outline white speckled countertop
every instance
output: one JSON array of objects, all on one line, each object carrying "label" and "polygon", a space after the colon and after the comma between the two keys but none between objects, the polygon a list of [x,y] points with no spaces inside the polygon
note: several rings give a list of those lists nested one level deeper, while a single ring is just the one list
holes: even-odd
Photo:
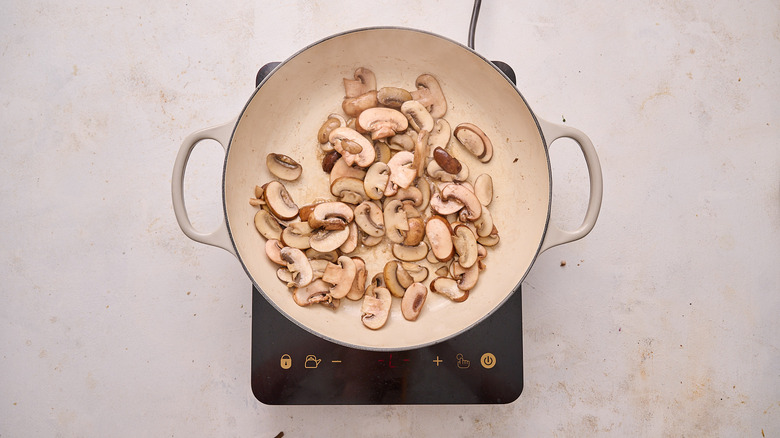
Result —
[{"label": "white speckled countertop", "polygon": [[[0,294],[0,436],[277,436],[442,436],[594,436],[715,436],[780,437],[780,269],[780,6],[774,1],[483,2],[475,48],[487,57],[508,62],[517,72],[519,89],[539,116],[584,130],[600,153],[605,183],[603,210],[596,228],[586,239],[550,250],[539,257],[523,288],[525,391],[515,403],[496,406],[271,407],[258,403],[250,391],[250,282],[237,261],[227,252],[186,239],[176,224],[170,201],[171,167],[182,140],[190,132],[235,118],[252,91],[256,70],[332,33],[370,25],[399,25],[427,30],[466,43],[472,1],[312,1],[60,2],[6,1],[0,19],[0,194]],[[220,222],[221,149],[212,141],[196,148],[187,175],[187,202],[195,224],[207,230]],[[554,177],[554,223],[577,225],[584,211],[587,177],[575,144],[559,140],[551,149]]]}]

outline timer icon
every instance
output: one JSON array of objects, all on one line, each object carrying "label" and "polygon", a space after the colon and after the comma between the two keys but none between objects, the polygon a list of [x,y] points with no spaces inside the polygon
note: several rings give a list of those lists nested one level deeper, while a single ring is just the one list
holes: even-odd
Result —
[{"label": "timer icon", "polygon": [[481,356],[480,361],[481,364],[484,368],[489,369],[495,366],[496,361],[496,357],[491,353],[486,353]]}]

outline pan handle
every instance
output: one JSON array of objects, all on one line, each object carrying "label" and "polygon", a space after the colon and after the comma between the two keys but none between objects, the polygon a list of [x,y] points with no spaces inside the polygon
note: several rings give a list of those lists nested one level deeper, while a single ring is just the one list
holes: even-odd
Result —
[{"label": "pan handle", "polygon": [[202,140],[211,139],[217,141],[226,151],[232,131],[238,120],[234,119],[224,124],[215,126],[194,132],[185,138],[180,148],[173,168],[172,185],[172,197],[175,216],[180,227],[186,236],[197,242],[222,248],[237,257],[237,255],[230,238],[226,223],[224,218],[216,230],[209,233],[204,233],[196,230],[189,219],[184,200],[183,191],[184,175],[189,158],[194,147]]},{"label": "pan handle", "polygon": [[540,253],[559,245],[575,241],[587,235],[594,227],[600,211],[603,193],[603,182],[600,163],[595,149],[591,141],[583,132],[568,126],[556,124],[539,119],[540,126],[548,145],[552,144],[554,140],[561,138],[570,138],[578,144],[584,156],[589,176],[590,190],[588,205],[583,223],[575,230],[569,231],[564,230],[550,223],[540,249]]}]

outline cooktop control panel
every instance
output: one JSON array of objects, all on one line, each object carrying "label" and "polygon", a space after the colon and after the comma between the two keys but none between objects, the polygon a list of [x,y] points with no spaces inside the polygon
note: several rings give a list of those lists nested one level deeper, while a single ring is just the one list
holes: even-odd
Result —
[{"label": "cooktop control panel", "polygon": [[297,326],[269,304],[257,289],[253,289],[252,372],[252,388],[257,400],[271,405],[390,404],[496,404],[513,402],[523,389],[521,294],[519,289],[493,314],[469,330],[447,341],[431,346],[404,351],[386,352],[370,351],[346,347],[323,339]]}]

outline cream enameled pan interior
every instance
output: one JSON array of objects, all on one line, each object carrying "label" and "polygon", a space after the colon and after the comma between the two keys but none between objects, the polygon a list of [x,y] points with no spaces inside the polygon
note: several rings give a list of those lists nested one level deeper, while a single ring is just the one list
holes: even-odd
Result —
[{"label": "cream enameled pan interior", "polygon": [[[225,168],[224,194],[227,223],[238,255],[250,277],[276,308],[302,327],[330,340],[367,349],[405,349],[437,342],[462,332],[486,317],[513,293],[530,268],[543,240],[550,206],[550,170],[545,145],[534,117],[515,87],[488,62],[463,46],[435,35],[406,29],[381,28],[360,30],[331,37],[302,51],[281,65],[253,95],[239,119],[229,146]],[[482,173],[490,173],[494,182],[494,201],[489,207],[501,237],[500,243],[489,250],[479,282],[466,301],[455,303],[430,292],[418,321],[408,322],[401,316],[398,299],[394,299],[390,320],[377,332],[364,328],[360,318],[361,303],[344,299],[336,312],[319,305],[304,308],[295,304],[287,287],[276,278],[277,266],[267,260],[264,251],[264,240],[254,228],[253,218],[257,208],[248,205],[256,187],[272,179],[264,163],[268,152],[282,153],[297,159],[305,169],[299,181],[284,183],[299,206],[318,198],[329,198],[328,176],[321,170],[316,133],[328,114],[340,111],[344,92],[342,78],[349,77],[360,65],[375,71],[378,87],[391,86],[413,89],[416,76],[425,73],[433,74],[439,81],[449,103],[446,118],[453,128],[462,121],[481,126],[496,147],[490,163],[479,163],[453,139],[451,145],[454,155],[470,167],[470,180]],[[354,254],[366,259],[370,280],[392,256],[387,249],[377,255],[358,249]],[[432,268],[427,283],[434,277]]]}]

